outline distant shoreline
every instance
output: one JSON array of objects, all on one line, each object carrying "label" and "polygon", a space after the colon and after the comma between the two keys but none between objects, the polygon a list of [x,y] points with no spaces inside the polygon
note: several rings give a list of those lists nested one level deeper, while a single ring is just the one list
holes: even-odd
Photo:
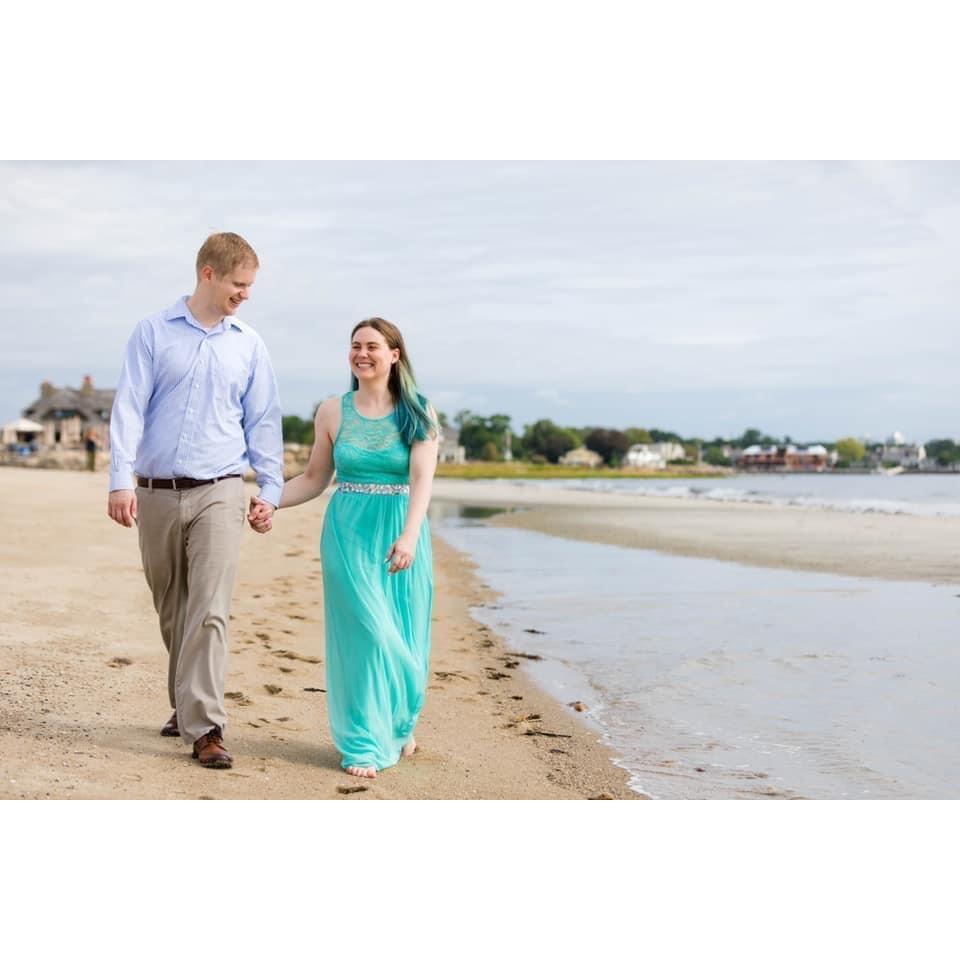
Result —
[{"label": "distant shoreline", "polygon": [[442,479],[436,481],[433,500],[505,508],[484,522],[530,530],[559,537],[754,565],[906,581],[960,584],[960,517],[843,512],[794,505],[638,496],[620,493]]},{"label": "distant shoreline", "polygon": [[[833,469],[829,470],[743,469],[705,465],[675,465],[656,470],[628,467],[603,467],[595,468],[533,463],[515,459],[507,462],[495,461],[473,461],[463,464],[440,463],[436,475],[442,478],[473,480],[516,479],[530,480],[575,479],[647,480],[656,479],[715,479],[733,476],[856,476],[888,473],[883,470],[860,468]],[[33,469],[87,470],[86,455],[82,449],[44,450],[25,457],[0,449],[0,466]],[[288,450],[285,466],[285,476],[289,478],[303,471],[310,447],[305,445],[302,451],[295,454]],[[942,469],[911,469],[898,472],[899,476],[924,475],[960,475],[960,470]],[[97,454],[97,472],[106,472],[109,464],[109,451],[100,450]]]}]

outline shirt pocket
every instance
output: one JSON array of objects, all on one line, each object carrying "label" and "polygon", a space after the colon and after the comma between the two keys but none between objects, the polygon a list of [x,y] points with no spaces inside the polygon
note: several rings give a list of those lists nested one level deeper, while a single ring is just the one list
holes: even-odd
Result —
[{"label": "shirt pocket", "polygon": [[226,400],[238,403],[246,391],[250,376],[250,362],[245,358],[236,354],[217,353],[214,374],[218,393]]}]

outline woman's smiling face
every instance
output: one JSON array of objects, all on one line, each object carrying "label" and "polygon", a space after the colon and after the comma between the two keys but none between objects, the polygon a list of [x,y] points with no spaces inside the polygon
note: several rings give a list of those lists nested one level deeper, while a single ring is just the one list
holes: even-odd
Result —
[{"label": "woman's smiling face", "polygon": [[360,380],[372,380],[389,375],[391,367],[399,358],[400,350],[390,349],[384,336],[373,327],[360,327],[354,333],[349,354],[349,360],[352,372]]}]

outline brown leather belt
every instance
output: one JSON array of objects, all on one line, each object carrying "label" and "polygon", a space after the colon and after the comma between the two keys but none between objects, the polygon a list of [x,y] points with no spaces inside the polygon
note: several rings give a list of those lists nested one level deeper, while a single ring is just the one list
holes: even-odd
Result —
[{"label": "brown leather belt", "polygon": [[240,478],[239,473],[208,479],[176,478],[153,478],[137,477],[138,486],[154,489],[183,490],[214,483],[227,479]]}]

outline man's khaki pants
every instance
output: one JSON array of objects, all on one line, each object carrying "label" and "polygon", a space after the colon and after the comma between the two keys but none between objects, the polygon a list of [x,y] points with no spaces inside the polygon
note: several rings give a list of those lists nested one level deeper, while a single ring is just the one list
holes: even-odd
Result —
[{"label": "man's khaki pants", "polygon": [[241,478],[232,478],[182,491],[137,488],[138,532],[145,575],[158,615],[163,642],[169,653],[168,689],[171,706],[176,710],[181,737],[190,746],[213,727],[225,728],[224,690],[228,644],[229,612],[245,516],[244,486]]}]

